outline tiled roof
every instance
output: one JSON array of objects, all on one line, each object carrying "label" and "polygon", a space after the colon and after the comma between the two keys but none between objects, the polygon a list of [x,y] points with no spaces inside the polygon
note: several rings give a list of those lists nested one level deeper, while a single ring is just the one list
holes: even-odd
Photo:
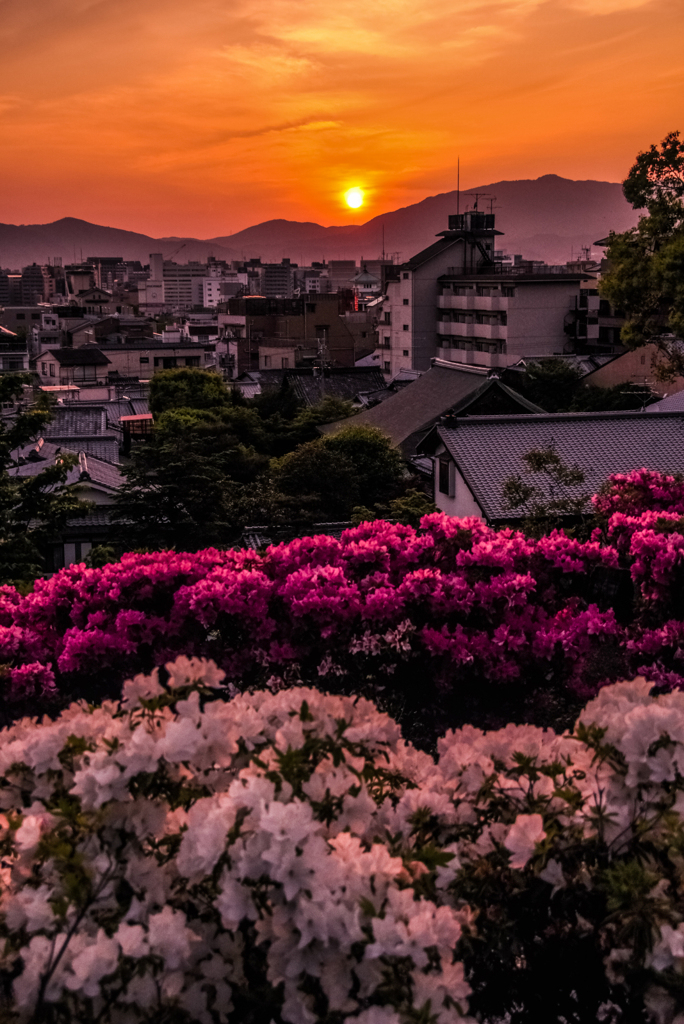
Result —
[{"label": "tiled roof", "polygon": [[51,436],[51,442],[71,451],[82,451],[89,455],[115,465],[121,461],[119,452],[120,444],[119,439],[112,436],[72,436]]},{"label": "tiled roof", "polygon": [[579,466],[585,474],[585,483],[566,490],[573,496],[594,494],[611,473],[627,472],[644,467],[665,472],[684,472],[684,414],[639,412],[624,412],[527,415],[515,416],[469,417],[455,420],[455,427],[438,426],[419,448],[419,454],[433,451],[438,436],[452,456],[485,516],[490,521],[518,518],[528,513],[525,508],[510,510],[503,502],[504,480],[513,475],[520,475],[535,486],[542,486],[541,474],[528,474],[522,458],[529,451],[553,446],[566,465]]},{"label": "tiled roof", "polygon": [[385,388],[385,381],[382,373],[376,368],[357,369],[346,372],[340,370],[326,371],[324,378],[295,371],[286,375],[286,380],[298,398],[306,404],[310,406],[320,402],[322,398],[331,396],[346,400],[352,400],[361,392]]},{"label": "tiled roof", "polygon": [[351,424],[377,427],[389,436],[395,446],[401,446],[407,456],[414,455],[416,442],[421,439],[421,432],[427,432],[441,416],[453,409],[461,411],[489,389],[498,388],[523,411],[539,411],[538,408],[494,378],[488,379],[485,369],[451,365],[444,360],[435,360],[434,365],[414,380],[380,403],[360,413],[351,420],[340,420],[319,427],[321,433],[333,433]]},{"label": "tiled roof", "polygon": [[647,407],[646,411],[650,413],[661,412],[684,412],[684,390],[666,397]]},{"label": "tiled roof", "polygon": [[426,263],[446,250],[462,239],[462,235],[455,235],[447,237],[441,237],[435,242],[410,258],[409,260],[402,265],[402,269],[414,269]]},{"label": "tiled roof", "polygon": [[111,362],[98,347],[85,346],[78,348],[52,349],[50,354],[56,358],[60,365],[68,367],[73,366],[89,365],[96,366],[107,365]]},{"label": "tiled roof", "polygon": [[54,407],[53,418],[43,429],[45,437],[86,436],[92,436],[103,435],[107,433],[107,417],[103,404],[87,405],[77,402],[67,405]]},{"label": "tiled roof", "polygon": [[70,446],[42,440],[12,452],[14,460],[21,458],[28,460],[21,464],[9,469],[10,475],[25,478],[35,476],[49,466],[54,464],[59,453],[67,453],[79,456],[79,462],[68,471],[66,484],[73,484],[89,479],[94,484],[99,484],[107,490],[115,491],[123,483],[123,475],[116,466],[84,451],[81,445]]}]

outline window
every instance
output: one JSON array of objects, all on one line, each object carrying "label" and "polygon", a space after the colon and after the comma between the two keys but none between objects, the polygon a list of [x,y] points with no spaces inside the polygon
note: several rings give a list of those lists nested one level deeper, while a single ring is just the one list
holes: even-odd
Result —
[{"label": "window", "polygon": [[404,298],[403,300],[403,304],[404,306],[408,306],[409,304],[409,300],[408,298]]},{"label": "window", "polygon": [[403,279],[405,280],[409,280],[409,274],[408,272],[404,272],[402,275]]},{"label": "window", "polygon": [[25,320],[26,318],[24,313],[17,313],[16,316],[16,320]]},{"label": "window", "polygon": [[409,326],[408,324],[404,324],[403,327],[403,331],[408,332],[409,330]]},{"label": "window", "polygon": [[446,457],[440,457],[438,460],[438,488],[439,492],[450,496],[450,460]]},{"label": "window", "polygon": [[289,368],[289,357],[282,357],[281,362],[281,368]]},{"label": "window", "polygon": [[391,313],[387,310],[384,314],[384,323],[386,324],[390,324],[391,322]]},{"label": "window", "polygon": [[192,356],[190,357],[186,357],[185,364],[186,362],[186,366],[192,366],[199,367],[200,363],[200,356]]},{"label": "window", "polygon": [[516,292],[515,287],[511,286],[502,286],[502,297],[515,297]]},{"label": "window", "polygon": [[390,373],[390,362],[386,360],[383,364],[384,372]]},{"label": "window", "polygon": [[645,363],[645,355],[641,355],[641,365],[644,365]]},{"label": "window", "polygon": [[149,357],[145,357],[141,356],[140,359],[140,363],[143,364],[149,364]]},{"label": "window", "polygon": [[36,321],[40,319],[40,314],[36,313],[31,314],[31,316],[32,321],[33,320]]},{"label": "window", "polygon": [[271,367],[271,356],[264,356],[264,367],[267,368]]},{"label": "window", "polygon": [[409,356],[409,350],[403,350],[402,354],[404,358]]},{"label": "window", "polygon": [[42,361],[41,366],[41,371],[43,375],[47,375],[48,373],[47,363]]},{"label": "window", "polygon": [[364,331],[360,333],[362,338],[366,338],[367,336],[367,332]]},{"label": "window", "polygon": [[315,313],[316,311],[316,304],[314,303],[306,303],[305,305],[305,309],[306,313]]},{"label": "window", "polygon": [[491,295],[491,288],[484,286],[477,286],[476,291],[476,296],[487,297]]},{"label": "window", "polygon": [[55,365],[56,364],[53,363],[49,364],[49,375],[53,377],[56,375],[55,372]]}]

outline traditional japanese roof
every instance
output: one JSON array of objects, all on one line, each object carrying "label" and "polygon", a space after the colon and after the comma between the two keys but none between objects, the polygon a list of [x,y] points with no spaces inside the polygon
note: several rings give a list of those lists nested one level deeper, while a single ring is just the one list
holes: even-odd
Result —
[{"label": "traditional japanese roof", "polygon": [[665,397],[653,404],[647,407],[646,411],[650,413],[663,412],[684,412],[684,389],[674,394]]},{"label": "traditional japanese roof", "polygon": [[370,367],[341,369],[335,368],[325,370],[323,379],[308,371],[302,372],[295,370],[286,372],[286,380],[298,398],[309,406],[317,404],[324,397],[334,397],[346,400],[352,400],[362,392],[384,389],[386,385],[382,372],[378,369]]},{"label": "traditional japanese roof", "polygon": [[60,366],[69,367],[87,365],[102,366],[107,365],[111,362],[105,354],[96,346],[88,345],[76,348],[50,349],[49,353],[59,362]]},{"label": "traditional japanese roof", "polygon": [[123,476],[119,469],[114,465],[76,448],[50,442],[40,438],[36,442],[16,450],[12,454],[14,460],[19,464],[7,470],[11,476],[32,477],[43,471],[48,465],[53,465],[59,455],[65,453],[78,455],[78,463],[68,471],[66,483],[72,484],[88,482],[96,487],[112,495],[116,492],[123,482]]},{"label": "traditional japanese roof", "polygon": [[407,457],[415,454],[417,443],[446,412],[464,413],[467,407],[484,396],[487,392],[495,390],[523,412],[542,412],[539,408],[494,377],[488,378],[486,368],[464,366],[435,359],[432,367],[392,395],[371,408],[363,411],[352,419],[334,421],[319,428],[322,433],[334,433],[351,424],[377,427],[389,436],[395,446],[401,447]]},{"label": "traditional japanese roof", "polygon": [[108,431],[107,415],[104,404],[88,405],[79,401],[55,407],[53,411],[53,419],[42,428],[45,438],[73,436],[91,436],[106,435]]},{"label": "traditional japanese roof", "polygon": [[669,473],[684,471],[684,413],[619,412],[546,414],[511,416],[475,416],[457,419],[448,425],[437,425],[418,447],[419,454],[433,454],[441,442],[452,457],[486,518],[490,521],[511,520],[529,514],[526,508],[511,510],[505,505],[503,495],[504,482],[512,475],[519,475],[531,484],[544,489],[542,475],[528,473],[522,457],[531,450],[554,447],[565,465],[578,466],[584,472],[585,482],[565,490],[573,497],[596,492],[612,473],[625,473],[642,467]]}]

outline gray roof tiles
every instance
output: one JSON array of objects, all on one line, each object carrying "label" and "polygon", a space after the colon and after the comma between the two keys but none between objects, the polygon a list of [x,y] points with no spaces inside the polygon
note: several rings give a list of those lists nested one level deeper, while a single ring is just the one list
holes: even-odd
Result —
[{"label": "gray roof tiles", "polygon": [[86,436],[99,436],[107,433],[107,416],[103,405],[86,406],[77,402],[67,405],[54,407],[52,421],[45,425],[43,429],[45,437]]},{"label": "gray roof tiles", "polygon": [[[520,475],[535,486],[543,486],[542,474],[529,474],[521,457],[530,450],[553,446],[566,465],[578,465],[585,473],[585,483],[567,490],[573,496],[595,493],[612,473],[627,472],[644,467],[665,472],[684,472],[684,414],[637,412],[471,417],[456,420],[455,427],[438,426],[434,430],[453,458],[486,518],[491,521],[511,519],[527,514],[527,509],[510,510],[503,502],[504,480],[513,475]],[[432,433],[419,447],[423,453],[434,449],[436,436]]]},{"label": "gray roof tiles", "polygon": [[30,460],[9,469],[10,475],[25,478],[35,476],[50,465],[53,465],[59,453],[77,454],[80,461],[68,471],[67,484],[74,484],[86,479],[83,474],[94,484],[98,484],[113,493],[123,483],[123,475],[116,466],[99,458],[95,455],[85,452],[82,445],[67,445],[43,440],[34,444],[25,446],[12,454],[16,458],[21,456]]},{"label": "gray roof tiles", "polygon": [[363,411],[352,419],[340,420],[319,427],[322,433],[334,433],[349,425],[363,425],[376,427],[388,435],[395,446],[402,446],[406,454],[413,455],[421,431],[428,431],[438,418],[455,408],[461,410],[491,387],[498,387],[524,411],[540,411],[535,406],[496,379],[487,377],[485,369],[451,365],[441,360],[436,360],[431,368],[374,407]]}]

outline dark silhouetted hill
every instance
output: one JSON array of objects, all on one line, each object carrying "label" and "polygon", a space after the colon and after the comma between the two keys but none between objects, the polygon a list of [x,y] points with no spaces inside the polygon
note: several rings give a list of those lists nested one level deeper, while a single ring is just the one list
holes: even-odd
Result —
[{"label": "dark silhouetted hill", "polygon": [[[225,259],[256,258],[279,261],[283,256],[301,264],[323,259],[378,258],[384,245],[385,253],[398,253],[404,260],[433,242],[436,233],[446,228],[449,214],[457,212],[457,193],[453,191],[426,198],[421,202],[376,217],[362,225],[325,227],[318,224],[278,219],[267,221],[230,235],[203,240],[175,237],[156,239],[143,234],[101,226],[73,218],[64,218],[48,225],[0,225],[0,266],[15,268],[57,256],[68,262],[95,255],[118,255],[147,263],[150,252],[162,252],[167,259],[179,248],[175,261],[204,260],[210,255]],[[495,182],[469,191],[489,194],[480,199],[480,209],[494,209],[497,227],[505,233],[499,243],[505,251],[553,263],[564,262],[582,246],[588,246],[612,230],[623,231],[637,223],[637,214],[624,199],[620,183],[589,181],[577,181],[546,174],[538,179]],[[472,194],[461,194],[461,211],[474,203]]]}]

